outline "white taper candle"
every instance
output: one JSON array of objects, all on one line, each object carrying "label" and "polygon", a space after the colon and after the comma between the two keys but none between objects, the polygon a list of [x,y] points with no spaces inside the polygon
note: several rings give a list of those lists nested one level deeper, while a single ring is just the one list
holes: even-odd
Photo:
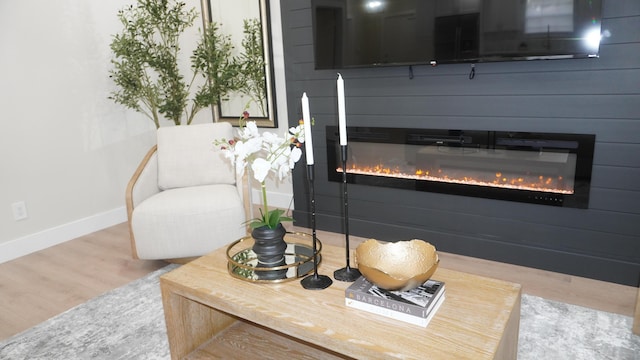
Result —
[{"label": "white taper candle", "polygon": [[309,101],[305,91],[302,97],[302,102],[303,122],[305,138],[305,145],[306,159],[307,165],[313,165],[314,163],[313,150],[311,129],[312,123],[310,116]]},{"label": "white taper candle", "polygon": [[340,140],[340,145],[347,145],[346,115],[345,104],[344,85],[344,81],[341,75],[342,74],[338,74],[337,85],[338,109],[339,130]]}]

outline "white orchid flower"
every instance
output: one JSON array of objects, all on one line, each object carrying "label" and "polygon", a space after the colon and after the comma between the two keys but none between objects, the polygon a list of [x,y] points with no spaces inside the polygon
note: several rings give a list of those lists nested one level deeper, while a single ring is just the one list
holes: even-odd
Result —
[{"label": "white orchid flower", "polygon": [[278,146],[282,145],[285,141],[285,139],[279,137],[275,134],[271,132],[264,132],[262,136],[265,143],[272,145],[276,145]]},{"label": "white orchid flower", "polygon": [[261,183],[265,181],[266,178],[270,171],[271,165],[267,160],[260,158],[256,158],[251,165],[253,173],[255,179]]},{"label": "white orchid flower", "polygon": [[245,152],[246,158],[261,151],[262,147],[262,140],[259,138],[251,138],[246,141],[245,150]]},{"label": "white orchid flower", "polygon": [[260,137],[260,134],[258,130],[257,124],[253,121],[254,122],[247,122],[246,126],[245,126],[241,137],[246,139],[251,138],[256,138]]},{"label": "white orchid flower", "polygon": [[[238,137],[235,141],[217,140],[216,144],[221,145],[224,152],[224,156],[235,162],[236,170],[239,175],[243,175],[246,167],[251,166],[253,177],[262,185],[262,196],[264,210],[262,217],[252,222],[252,227],[268,224],[272,228],[282,219],[287,218],[282,216],[281,210],[268,211],[267,198],[264,183],[269,174],[277,175],[280,181],[289,175],[295,164],[302,157],[302,151],[299,147],[304,141],[304,129],[303,124],[290,128],[281,136],[269,131],[260,132],[255,121],[249,121],[238,130]],[[269,216],[275,212],[278,216]]]},{"label": "white orchid flower", "polygon": [[305,138],[304,135],[304,130],[303,125],[297,125],[299,126],[289,128],[289,132],[288,136],[293,136],[297,138],[300,143],[304,143]]},{"label": "white orchid flower", "polygon": [[283,164],[278,170],[278,174],[279,180],[283,180],[285,177],[289,175],[290,171],[290,169],[287,164]]},{"label": "white orchid flower", "polygon": [[233,162],[235,162],[236,158],[235,157],[234,149],[230,148],[226,148],[222,150],[223,156]]},{"label": "white orchid flower", "polygon": [[300,148],[296,147],[291,150],[291,153],[289,157],[289,165],[290,169],[293,169],[295,165],[296,162],[299,161],[302,155],[302,151]]}]

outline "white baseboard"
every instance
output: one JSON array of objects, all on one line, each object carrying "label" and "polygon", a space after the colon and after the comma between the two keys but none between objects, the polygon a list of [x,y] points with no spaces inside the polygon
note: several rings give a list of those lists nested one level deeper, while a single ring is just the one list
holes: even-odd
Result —
[{"label": "white baseboard", "polygon": [[127,221],[126,208],[122,207],[81,219],[36,233],[19,238],[0,244],[0,264],[40,250],[68,241],[123,222]]},{"label": "white baseboard", "polygon": [[[122,207],[115,209],[65,224],[36,233],[12,240],[0,244],[0,264],[64,242],[119,224],[123,222],[127,221],[126,208]],[[287,193],[269,192],[268,190],[267,194],[269,202],[269,207],[273,207],[285,209],[293,208],[292,195]],[[261,204],[261,193],[258,189],[253,189],[252,194],[252,203],[257,204]]]}]

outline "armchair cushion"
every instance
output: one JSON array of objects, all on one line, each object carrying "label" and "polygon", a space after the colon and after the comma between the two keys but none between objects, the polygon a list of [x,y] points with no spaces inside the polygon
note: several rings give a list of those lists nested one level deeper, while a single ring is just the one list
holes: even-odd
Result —
[{"label": "armchair cushion", "polygon": [[228,139],[233,139],[233,129],[229,123],[213,123],[159,128],[157,132],[158,174],[158,185],[161,190],[194,186],[217,184],[235,184],[235,171],[219,149],[213,144],[214,140],[223,138]]},{"label": "armchair cushion", "polygon": [[132,231],[135,235],[135,241],[138,257],[144,259],[165,259],[201,256],[246,235],[244,206],[234,185],[219,184],[173,189],[163,191],[146,200],[134,209],[131,225]]}]

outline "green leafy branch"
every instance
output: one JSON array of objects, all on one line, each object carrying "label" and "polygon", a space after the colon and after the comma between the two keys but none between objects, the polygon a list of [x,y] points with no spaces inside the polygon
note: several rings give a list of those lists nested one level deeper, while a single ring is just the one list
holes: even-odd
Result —
[{"label": "green leafy branch", "polygon": [[262,116],[266,116],[267,112],[265,103],[267,98],[266,65],[264,53],[263,42],[262,25],[259,19],[244,19],[243,30],[244,36],[242,42],[243,51],[239,58],[242,65],[241,76],[241,81],[243,85],[239,91],[249,96],[260,108]]},{"label": "green leafy branch", "polygon": [[[193,73],[188,85],[179,70],[178,61],[180,35],[191,26],[198,15],[195,9],[186,10],[185,3],[173,0],[138,0],[137,5],[131,5],[118,12],[118,18],[123,26],[122,32],[113,36],[110,47],[114,55],[110,76],[118,88],[110,97],[115,102],[142,113],[149,118],[159,127],[161,115],[179,125],[184,115],[186,124],[190,124],[195,114],[203,108],[216,103],[230,92],[239,89],[240,82],[234,80],[242,69],[237,60],[231,54],[233,47],[228,36],[219,35],[217,26],[214,22],[204,31],[191,58]],[[196,91],[193,99],[189,100],[192,88],[200,77],[203,83]]]}]

